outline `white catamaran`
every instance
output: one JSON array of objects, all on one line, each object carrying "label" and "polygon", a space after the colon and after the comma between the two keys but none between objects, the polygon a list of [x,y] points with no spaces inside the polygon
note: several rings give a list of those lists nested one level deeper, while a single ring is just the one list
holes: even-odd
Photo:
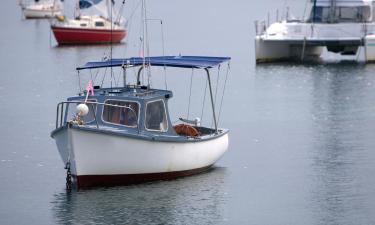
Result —
[{"label": "white catamaran", "polygon": [[267,27],[266,22],[256,22],[256,36],[255,40],[256,52],[256,63],[286,60],[303,60],[309,58],[318,58],[322,53],[325,46],[329,52],[338,53],[342,55],[351,55],[356,56],[359,52],[362,46],[364,50],[364,60],[367,62],[375,61],[375,0],[311,0],[311,11],[308,17],[302,20],[289,19],[287,15],[285,20],[280,21],[273,23]]}]

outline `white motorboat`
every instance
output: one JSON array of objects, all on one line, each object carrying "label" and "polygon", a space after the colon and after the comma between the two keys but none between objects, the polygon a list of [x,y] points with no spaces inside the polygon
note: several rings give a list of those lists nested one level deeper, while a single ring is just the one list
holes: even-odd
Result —
[{"label": "white motorboat", "polygon": [[[228,147],[228,130],[218,127],[209,69],[218,66],[222,63],[231,60],[227,57],[175,56],[162,56],[156,57],[115,59],[99,62],[90,62],[77,70],[121,67],[124,71],[124,82],[126,78],[126,68],[140,67],[136,84],[113,88],[95,87],[95,90],[88,88],[83,92],[58,104],[57,108],[56,129],[50,134],[55,140],[61,157],[67,169],[68,188],[71,179],[79,188],[125,184],[130,184],[175,178],[195,174],[207,170],[224,154]],[[180,119],[184,123],[172,124],[168,108],[168,100],[172,98],[172,92],[167,90],[153,89],[148,86],[142,86],[140,82],[140,75],[145,67],[151,67],[155,66],[202,69],[206,72],[211,99],[214,127],[203,127],[198,120],[192,120]],[[72,113],[77,108],[76,114]]]},{"label": "white motorboat", "polygon": [[38,0],[31,3],[27,3],[21,2],[20,6],[21,5],[23,13],[26,19],[27,18],[51,18],[62,15],[63,8],[59,1],[60,0],[52,0],[54,1],[46,0]]},{"label": "white motorboat", "polygon": [[286,19],[273,23],[267,27],[266,21],[256,22],[256,35],[255,39],[256,53],[256,63],[286,60],[304,60],[308,58],[315,58],[320,57],[325,47],[330,52],[338,53],[342,55],[351,55],[356,57],[360,53],[359,49],[364,49],[364,60],[367,62],[375,61],[375,0],[311,0],[311,12],[307,18],[303,20],[290,19],[287,13]]}]

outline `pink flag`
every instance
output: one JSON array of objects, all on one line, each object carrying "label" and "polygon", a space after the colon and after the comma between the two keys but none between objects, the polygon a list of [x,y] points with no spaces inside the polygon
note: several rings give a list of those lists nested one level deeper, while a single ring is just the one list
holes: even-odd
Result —
[{"label": "pink flag", "polygon": [[90,79],[89,82],[86,88],[87,93],[88,92],[91,92],[91,95],[94,95],[94,89],[92,83],[92,82]]},{"label": "pink flag", "polygon": [[94,96],[94,89],[92,83],[92,82],[90,79],[89,82],[86,88],[87,94],[86,92],[86,97],[85,102],[87,102],[90,91],[92,96],[93,94]]}]

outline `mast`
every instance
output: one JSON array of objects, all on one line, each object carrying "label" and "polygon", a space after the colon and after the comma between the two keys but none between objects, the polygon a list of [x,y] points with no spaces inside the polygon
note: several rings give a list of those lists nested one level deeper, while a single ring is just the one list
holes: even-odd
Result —
[{"label": "mast", "polygon": [[110,19],[112,23],[112,9],[111,0],[105,0],[106,2],[107,14],[109,18],[106,19]]},{"label": "mast", "polygon": [[[146,0],[142,0],[142,20],[143,24],[142,31],[142,50],[143,64],[143,68],[142,73],[143,77],[144,77],[146,69],[146,55],[148,58],[149,54],[148,35],[147,23],[146,4]],[[147,69],[148,75],[150,72],[150,68]],[[149,80],[149,76],[148,79],[148,85],[150,84]]]},{"label": "mast", "polygon": [[80,16],[80,3],[79,5],[80,0],[76,0],[76,7],[75,5],[74,15],[75,19],[79,18]]}]

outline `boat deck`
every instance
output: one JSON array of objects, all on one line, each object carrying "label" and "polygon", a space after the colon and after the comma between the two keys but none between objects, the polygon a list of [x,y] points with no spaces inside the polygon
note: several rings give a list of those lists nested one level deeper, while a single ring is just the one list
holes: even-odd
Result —
[{"label": "boat deck", "polygon": [[286,39],[274,38],[266,38],[262,40],[265,42],[281,42],[286,43],[292,45],[296,45],[317,46],[364,46],[364,40],[360,38],[339,38],[335,39],[331,38],[327,39],[328,38],[322,39],[324,38],[308,38],[304,39],[300,38],[290,38]]}]

